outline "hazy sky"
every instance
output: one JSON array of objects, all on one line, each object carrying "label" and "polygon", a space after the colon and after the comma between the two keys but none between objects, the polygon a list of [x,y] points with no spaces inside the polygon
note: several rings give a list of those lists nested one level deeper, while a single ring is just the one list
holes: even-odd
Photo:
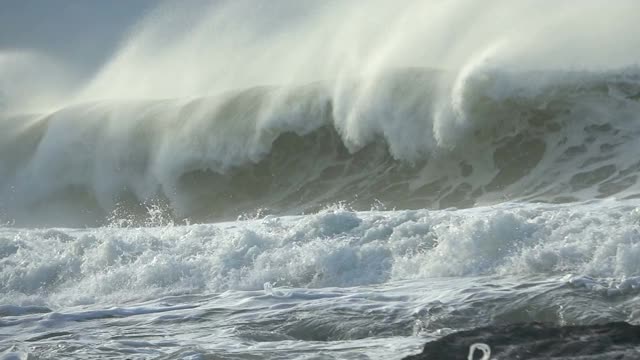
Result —
[{"label": "hazy sky", "polygon": [[143,15],[155,7],[160,2],[153,0],[1,0],[0,5],[0,51],[8,49],[38,49],[61,59],[66,63],[71,63],[77,68],[91,69],[101,64],[116,47],[131,28]]}]

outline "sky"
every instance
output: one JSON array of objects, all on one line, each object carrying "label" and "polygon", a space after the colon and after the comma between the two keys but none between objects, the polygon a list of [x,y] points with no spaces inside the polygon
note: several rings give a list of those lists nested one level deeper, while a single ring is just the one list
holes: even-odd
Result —
[{"label": "sky", "polygon": [[138,20],[155,7],[160,2],[153,0],[1,0],[0,5],[0,50],[36,50],[44,52],[78,69],[93,70],[101,65],[126,37]]}]

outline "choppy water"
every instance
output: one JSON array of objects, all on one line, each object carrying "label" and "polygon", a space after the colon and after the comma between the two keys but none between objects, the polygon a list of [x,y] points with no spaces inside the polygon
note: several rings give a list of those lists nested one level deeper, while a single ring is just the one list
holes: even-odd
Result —
[{"label": "choppy water", "polygon": [[388,358],[417,352],[424,341],[456,330],[489,324],[528,321],[544,321],[560,324],[579,324],[618,320],[638,322],[639,265],[640,221],[639,202],[630,200],[563,205],[539,205],[510,203],[464,210],[369,211],[357,212],[336,208],[301,217],[276,217],[220,224],[139,228],[53,229],[4,229],[0,236],[2,298],[2,344],[18,346],[13,350],[48,358],[71,357],[264,358]]},{"label": "choppy water", "polygon": [[[639,320],[640,266],[640,70],[637,66],[637,3],[621,1],[611,6],[585,0],[578,18],[568,3],[559,4],[552,18],[534,2],[497,2],[483,10],[473,1],[417,2],[400,7],[384,0],[368,3],[367,17],[360,16],[363,2],[350,1],[302,6],[284,0],[267,7],[248,1],[216,3],[205,9],[168,2],[148,16],[99,72],[79,83],[64,78],[64,66],[35,51],[0,50],[0,298],[0,350],[3,358],[390,359],[418,352],[424,342],[458,330],[499,323],[543,321],[560,325]],[[199,8],[195,21],[184,9]]]}]

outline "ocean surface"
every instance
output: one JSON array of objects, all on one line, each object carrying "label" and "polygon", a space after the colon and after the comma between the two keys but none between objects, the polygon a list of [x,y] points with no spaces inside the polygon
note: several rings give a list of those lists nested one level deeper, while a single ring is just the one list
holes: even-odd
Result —
[{"label": "ocean surface", "polygon": [[[486,325],[538,321],[559,325],[587,325],[618,320],[640,325],[640,74],[632,35],[640,30],[634,15],[640,4],[622,1],[611,5],[586,1],[578,18],[560,5],[552,20],[533,2],[505,2],[478,13],[478,2],[417,2],[407,8],[376,0],[363,18],[361,1],[303,6],[283,0],[270,8],[245,0],[212,6],[183,32],[172,16],[184,16],[178,3],[170,2],[144,18],[119,51],[88,79],[64,78],[60,63],[32,51],[0,51],[0,207],[0,359],[396,359],[420,352],[424,343],[454,332]],[[56,78],[33,75],[50,69]],[[592,44],[603,47],[605,54],[593,51]]]}]

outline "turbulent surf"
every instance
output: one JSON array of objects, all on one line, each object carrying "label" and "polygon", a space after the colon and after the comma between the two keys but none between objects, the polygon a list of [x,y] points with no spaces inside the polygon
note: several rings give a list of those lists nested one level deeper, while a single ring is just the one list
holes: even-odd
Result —
[{"label": "turbulent surf", "polygon": [[560,3],[551,15],[534,2],[498,2],[490,6],[468,1],[417,2],[400,6],[390,1],[346,1],[302,5],[284,0],[268,5],[241,1],[210,4],[166,2],[142,18],[115,53],[87,75],[36,49],[0,49],[0,250],[0,348],[4,356],[198,358],[386,358],[417,353],[425,340],[434,340],[457,330],[539,320],[558,326],[624,321],[637,324],[640,242],[640,82],[638,24],[634,17],[640,6],[628,0],[605,6],[595,1],[582,1],[579,17],[574,2]]}]

